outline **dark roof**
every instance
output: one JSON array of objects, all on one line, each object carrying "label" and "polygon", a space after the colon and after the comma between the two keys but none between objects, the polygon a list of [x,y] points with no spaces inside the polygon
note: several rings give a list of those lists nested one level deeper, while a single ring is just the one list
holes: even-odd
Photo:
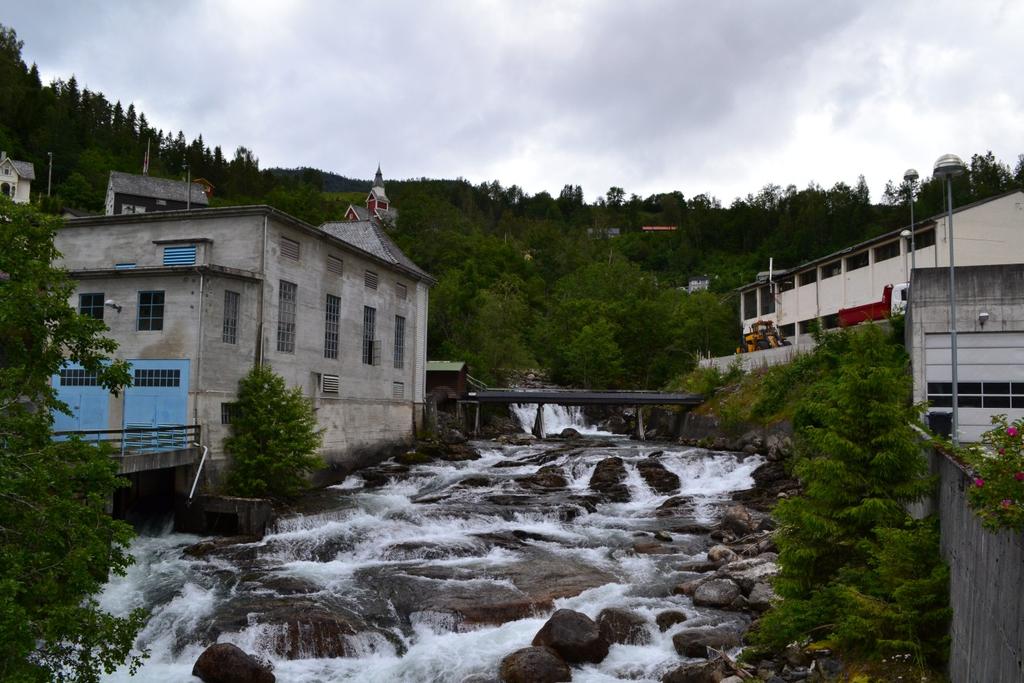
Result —
[{"label": "dark roof", "polygon": [[20,177],[29,180],[35,180],[34,166],[31,162],[9,159]]},{"label": "dark roof", "polygon": [[357,216],[357,220],[369,220],[370,216],[369,210],[365,207],[352,204],[350,208],[354,210]]},{"label": "dark roof", "polygon": [[[184,188],[185,181],[111,171],[110,176],[110,182],[115,193],[126,194],[151,198],[187,202]],[[207,205],[209,201],[202,184],[192,183],[190,187],[192,204]]]},{"label": "dark roof", "polygon": [[433,277],[421,269],[399,249],[387,235],[377,221],[371,220],[330,222],[319,226],[324,232],[384,261],[398,266],[416,276],[434,282]]},{"label": "dark roof", "polygon": [[[777,268],[774,272],[773,280],[783,277],[817,264],[835,259],[862,248],[898,237],[906,227],[901,227],[826,255],[810,260],[791,268]],[[955,214],[975,208],[981,205],[1019,193],[1024,194],[1024,190],[1015,189],[1003,193],[954,208],[953,213]],[[946,217],[946,211],[931,217],[918,220],[914,224],[915,231],[920,228],[934,223]],[[760,276],[766,272],[758,274],[758,281],[739,286],[733,291],[739,291],[762,286],[766,283],[766,279],[761,281]]]}]

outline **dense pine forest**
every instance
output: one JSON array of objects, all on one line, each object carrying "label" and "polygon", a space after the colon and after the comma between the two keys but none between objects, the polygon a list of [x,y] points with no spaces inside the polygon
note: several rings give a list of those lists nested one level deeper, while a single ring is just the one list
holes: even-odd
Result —
[{"label": "dense pine forest", "polygon": [[[862,176],[853,183],[781,187],[771,184],[727,204],[712,196],[674,190],[643,197],[612,186],[594,203],[585,202],[583,188],[570,182],[555,196],[545,192],[529,195],[516,185],[428,179],[388,181],[386,190],[401,214],[392,236],[410,256],[439,280],[431,295],[429,356],[438,359],[464,359],[484,381],[500,382],[513,370],[544,368],[557,382],[590,387],[661,387],[692,367],[698,355],[730,353],[739,334],[734,287],[749,281],[774,258],[776,268],[794,265],[906,224],[909,214],[904,187],[892,182],[875,203]],[[74,75],[43,85],[36,64],[26,65],[15,30],[0,26],[0,147],[13,157],[35,163],[34,201],[51,213],[67,207],[101,212],[109,171],[140,172],[148,144],[151,175],[181,179],[187,169],[215,185],[214,206],[263,202],[314,224],[341,219],[348,204],[362,202],[370,183],[314,169],[260,169],[255,151],[241,146],[227,156],[219,145],[154,126],[142,111],[80,86]],[[988,153],[971,155],[969,173],[954,180],[954,201],[958,206],[1024,186],[1024,154],[1010,165]],[[942,211],[942,186],[926,177],[916,197],[915,214],[923,218]],[[689,295],[683,290],[691,275],[710,275],[710,291]],[[53,155],[53,196],[46,197],[48,153]],[[642,233],[643,225],[675,226],[675,232]]]}]

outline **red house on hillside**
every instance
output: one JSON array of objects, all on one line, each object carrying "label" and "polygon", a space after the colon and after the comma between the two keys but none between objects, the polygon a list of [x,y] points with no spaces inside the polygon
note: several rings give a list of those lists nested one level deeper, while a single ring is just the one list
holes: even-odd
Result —
[{"label": "red house on hillside", "polygon": [[365,208],[350,204],[345,214],[345,220],[354,221],[376,219],[386,226],[393,226],[397,219],[397,210],[391,207],[391,203],[385,192],[384,183],[380,166],[378,166],[372,187],[367,197]]}]

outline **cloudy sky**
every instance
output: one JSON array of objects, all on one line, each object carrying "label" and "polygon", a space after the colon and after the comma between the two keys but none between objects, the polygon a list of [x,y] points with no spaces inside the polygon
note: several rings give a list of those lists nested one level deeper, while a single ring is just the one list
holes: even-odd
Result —
[{"label": "cloudy sky", "polygon": [[37,63],[45,79],[77,75],[80,84],[143,109],[153,126],[183,131],[229,151],[242,144],[254,149],[264,166],[311,166],[367,179],[380,161],[387,177],[459,177],[519,184],[530,193],[579,183],[590,200],[616,185],[641,195],[672,190],[712,193],[727,203],[767,184],[852,183],[864,173],[877,201],[885,182],[912,165],[928,176],[935,158],[949,151],[965,157],[989,149],[1012,166],[1024,149],[1024,3],[938,0],[826,2],[820,0],[688,2],[648,0],[362,1],[138,0],[34,1],[4,4],[0,22],[15,28],[24,43],[24,58]]}]

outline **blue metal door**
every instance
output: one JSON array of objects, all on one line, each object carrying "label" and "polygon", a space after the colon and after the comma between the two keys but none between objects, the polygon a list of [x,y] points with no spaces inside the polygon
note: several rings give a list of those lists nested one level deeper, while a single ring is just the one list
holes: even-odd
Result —
[{"label": "blue metal door", "polygon": [[[187,425],[187,411],[189,368],[189,360],[131,360],[133,379],[133,385],[124,392],[124,428],[129,429],[183,426]],[[126,437],[130,447],[134,445],[140,448],[181,447],[178,433],[138,434]]]},{"label": "blue metal door", "polygon": [[101,430],[109,429],[109,394],[106,389],[99,385],[96,374],[85,370],[80,365],[68,363],[60,372],[52,376],[52,383],[57,393],[57,398],[67,404],[71,410],[70,416],[54,410],[54,431]]}]

